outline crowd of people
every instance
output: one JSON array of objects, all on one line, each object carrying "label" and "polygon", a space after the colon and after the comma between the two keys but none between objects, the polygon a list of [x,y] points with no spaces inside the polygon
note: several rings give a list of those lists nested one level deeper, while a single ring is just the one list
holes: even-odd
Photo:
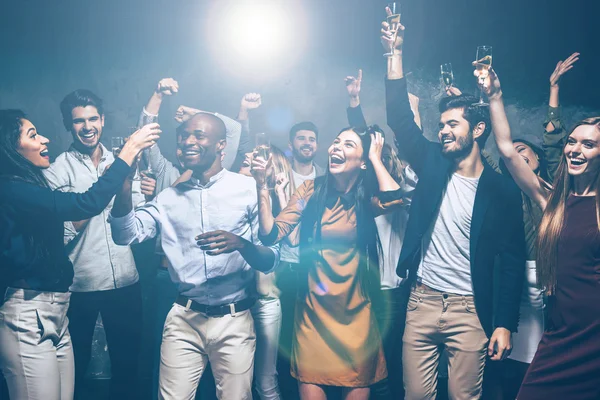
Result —
[{"label": "crowd of people", "polygon": [[[111,365],[111,399],[132,399],[140,397],[139,364],[143,321],[141,285],[131,246],[153,239],[157,263],[154,294],[152,399],[193,399],[208,367],[213,376],[218,399],[252,399],[253,387],[260,400],[293,399],[435,399],[440,391],[439,376],[447,376],[447,392],[451,399],[600,399],[600,117],[587,118],[568,131],[560,120],[559,80],[579,60],[578,52],[558,63],[550,79],[549,115],[540,130],[542,146],[513,137],[504,108],[501,84],[495,69],[476,66],[474,73],[487,105],[449,85],[440,104],[438,143],[427,140],[422,133],[418,98],[408,92],[403,66],[404,26],[393,30],[383,21],[380,39],[387,54],[386,98],[387,124],[395,135],[395,145],[387,144],[381,127],[367,124],[360,102],[362,74],[346,78],[348,127],[342,128],[328,148],[325,169],[313,162],[320,145],[318,126],[308,121],[295,124],[289,131],[289,152],[267,144],[254,147],[249,118],[262,101],[259,93],[244,94],[236,119],[182,105],[176,112],[177,160],[169,160],[161,154],[159,114],[163,99],[180,91],[175,79],[163,78],[141,111],[137,129],[121,146],[106,148],[101,142],[105,119],[103,101],[89,90],[75,90],[59,104],[65,127],[73,136],[72,146],[50,163],[47,140],[21,110],[0,110],[0,365],[11,399],[80,399],[91,357],[92,338],[99,313],[102,317]],[[490,134],[496,142],[501,158],[494,160],[483,150]]]}]

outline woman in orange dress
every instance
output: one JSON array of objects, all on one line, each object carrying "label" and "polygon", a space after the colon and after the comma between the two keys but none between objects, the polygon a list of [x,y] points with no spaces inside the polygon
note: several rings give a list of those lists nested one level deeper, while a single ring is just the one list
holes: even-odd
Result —
[{"label": "woman in orange dress", "polygon": [[255,157],[252,166],[258,189],[260,232],[264,243],[275,243],[289,235],[300,223],[300,261],[304,274],[299,286],[303,287],[297,300],[295,319],[295,335],[292,353],[292,374],[299,382],[301,399],[326,399],[326,387],[342,387],[345,399],[369,399],[369,387],[387,376],[381,340],[372,306],[379,291],[378,251],[379,247],[374,217],[382,213],[403,205],[400,188],[381,162],[383,139],[381,132],[371,129],[364,133],[350,127],[341,131],[328,150],[329,163],[326,175],[313,181],[308,181],[298,188],[285,209],[276,218],[272,217],[268,191],[263,174],[268,161]]}]

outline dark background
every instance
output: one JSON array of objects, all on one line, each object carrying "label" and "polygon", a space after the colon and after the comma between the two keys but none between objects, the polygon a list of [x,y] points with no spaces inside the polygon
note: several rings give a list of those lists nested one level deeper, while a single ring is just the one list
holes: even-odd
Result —
[{"label": "dark background", "polygon": [[[289,26],[286,63],[265,58],[264,63],[250,67],[229,57],[223,32],[242,35],[227,19],[223,10],[240,5],[245,0],[104,0],[100,1],[46,0],[3,0],[0,15],[0,108],[23,108],[41,131],[53,140],[52,157],[66,149],[71,140],[61,124],[58,104],[65,94],[77,88],[88,88],[98,93],[106,102],[105,142],[110,135],[123,136],[136,121],[137,115],[160,78],[171,76],[179,80],[180,94],[163,105],[161,124],[168,134],[176,128],[172,116],[179,103],[236,117],[240,97],[249,90],[263,93],[263,107],[252,115],[254,131],[267,131],[283,147],[286,143],[287,132],[292,123],[306,119],[314,120],[321,129],[323,149],[346,123],[344,110],[347,99],[342,79],[362,67],[365,72],[362,100],[369,120],[384,125],[383,88],[385,61],[379,41],[379,25],[384,16],[385,0],[334,0],[276,1],[293,12],[294,20]],[[538,134],[548,93],[548,78],[557,62],[579,50],[582,58],[564,80],[561,90],[561,102],[571,108],[566,118],[569,123],[577,116],[599,114],[597,71],[600,60],[598,22],[599,1],[593,0],[553,1],[531,0],[403,0],[402,20],[406,27],[405,61],[407,71],[412,71],[412,89],[422,100],[424,123],[428,135],[433,136],[437,117],[435,108],[440,96],[438,78],[440,62],[453,62],[456,82],[464,90],[476,92],[471,65],[477,45],[488,44],[494,47],[494,67],[501,78],[516,136]],[[168,155],[173,153],[174,141],[167,135],[160,143]],[[248,3],[265,5],[269,1],[255,0]]]}]

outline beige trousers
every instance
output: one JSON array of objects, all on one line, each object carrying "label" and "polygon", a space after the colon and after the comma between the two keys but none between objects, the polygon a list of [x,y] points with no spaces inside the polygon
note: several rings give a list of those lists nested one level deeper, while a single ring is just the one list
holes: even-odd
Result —
[{"label": "beige trousers", "polygon": [[199,381],[209,360],[216,384],[217,398],[225,400],[252,400],[251,388],[253,376],[254,355],[256,343],[254,325],[250,310],[243,311],[234,316],[228,315],[221,317],[208,317],[203,314],[188,309],[178,304],[174,304],[165,321],[161,346],[161,359],[159,375],[159,399],[179,400],[194,399]]},{"label": "beige trousers", "polygon": [[70,293],[47,292],[9,288],[3,293],[5,301],[0,308],[0,368],[7,382],[10,398],[14,400],[69,400],[73,399],[74,381],[74,361],[70,335],[67,328],[68,324],[67,313],[69,303]]},{"label": "beige trousers", "polygon": [[420,285],[412,290],[407,308],[406,326],[403,341],[403,377],[406,394],[406,399],[435,399],[437,394],[438,365],[440,356],[440,348],[445,348],[448,356],[449,399],[480,399],[488,339],[476,314],[473,297],[444,293]]}]

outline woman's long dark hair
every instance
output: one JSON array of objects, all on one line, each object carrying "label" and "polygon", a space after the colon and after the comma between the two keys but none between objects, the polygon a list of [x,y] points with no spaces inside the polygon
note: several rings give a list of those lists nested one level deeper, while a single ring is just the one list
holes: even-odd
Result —
[{"label": "woman's long dark hair", "polygon": [[[50,187],[41,170],[20,154],[18,150],[20,144],[21,130],[26,115],[20,110],[0,110],[0,179],[19,180],[43,187]],[[41,245],[39,239],[39,231],[27,224],[9,225],[10,220],[14,222],[13,215],[17,214],[14,205],[9,203],[1,203],[0,208],[0,221],[2,221],[2,228],[0,232],[0,255],[0,273],[0,291],[11,283],[1,267],[5,267],[9,264],[2,257],[5,250],[10,248],[11,235],[16,234],[23,237],[25,247],[22,251],[23,264],[32,265],[48,257],[48,249]]]},{"label": "woman's long dark hair", "polygon": [[19,179],[37,185],[44,187],[49,186],[40,168],[35,166],[18,152],[21,134],[20,132],[23,122],[26,117],[25,113],[20,110],[10,109],[5,110],[0,110],[0,177],[11,179]]},{"label": "woman's long dark hair", "polygon": [[[368,167],[361,171],[353,189],[356,220],[357,248],[360,254],[360,259],[357,277],[364,297],[372,302],[377,302],[380,285],[379,268],[378,259],[381,247],[374,218],[375,218],[371,205],[371,200],[377,189],[377,180],[368,157],[371,141],[370,135],[377,127],[370,128],[365,132],[359,128],[348,127],[340,131],[338,135],[346,131],[352,131],[360,137],[363,149],[362,159]],[[306,272],[315,261],[322,259],[323,244],[321,239],[322,219],[328,198],[336,193],[328,167],[325,176],[315,179],[314,193],[308,202],[302,215],[300,237],[300,262]],[[303,279],[303,284],[308,282]]]}]

